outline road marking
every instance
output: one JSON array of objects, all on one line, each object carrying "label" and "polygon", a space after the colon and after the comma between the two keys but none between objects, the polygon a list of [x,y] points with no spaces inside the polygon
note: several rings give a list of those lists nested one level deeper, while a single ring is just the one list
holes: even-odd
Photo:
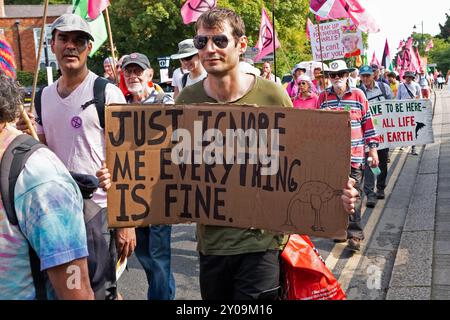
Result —
[{"label": "road marking", "polygon": [[[366,250],[366,245],[362,245],[360,253],[355,254],[350,258],[348,260],[342,271],[338,281],[344,291],[348,289],[351,280],[361,259],[364,255]],[[368,243],[372,236],[374,232],[376,226],[384,209],[384,206],[380,206],[374,208],[368,221],[364,229],[364,232],[367,239],[365,243]],[[387,187],[386,193],[391,194],[393,188],[403,167],[410,148],[408,148],[400,155],[400,159],[392,174]]]},{"label": "road marking", "polygon": [[[333,248],[325,261],[327,267],[332,271],[333,271],[337,264],[343,252],[346,247],[346,243],[337,243]],[[391,181],[394,176],[392,173],[387,187],[386,193],[390,192],[392,189],[392,185],[394,185],[396,180],[391,183]],[[392,152],[391,164],[392,162],[393,164],[400,153],[400,152],[396,150]],[[368,209],[363,205],[364,210],[362,210],[361,214],[363,217],[366,211]],[[400,162],[396,165],[396,169],[399,166]],[[402,150],[405,151],[407,150]]]}]

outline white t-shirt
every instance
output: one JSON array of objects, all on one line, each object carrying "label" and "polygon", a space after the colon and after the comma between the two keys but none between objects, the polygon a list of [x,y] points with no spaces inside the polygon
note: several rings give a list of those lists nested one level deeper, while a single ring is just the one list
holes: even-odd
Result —
[{"label": "white t-shirt", "polygon": [[[105,158],[105,134],[100,124],[95,104],[91,104],[84,111],[81,106],[94,98],[93,88],[95,79],[99,76],[90,71],[84,81],[66,98],[61,98],[57,91],[58,80],[43,91],[41,102],[42,127],[37,123],[37,134],[44,134],[49,148],[57,155],[69,170],[78,173],[95,175]],[[112,84],[107,84],[105,91],[105,104],[120,103],[127,103],[120,89]],[[92,198],[96,203],[104,207],[106,206],[106,193],[99,188]]]},{"label": "white t-shirt", "polygon": [[172,86],[175,87],[181,87],[182,80],[183,74],[187,73],[188,71],[183,69],[179,67],[173,72],[172,79]]},{"label": "white t-shirt", "polygon": [[[206,70],[202,70],[204,71],[197,77],[193,79],[192,79],[190,74],[188,75],[186,83],[186,87],[194,84],[200,81],[201,81],[207,77],[207,73]],[[183,88],[182,81],[182,77],[184,76],[181,76],[179,83],[176,85],[180,93]]]}]

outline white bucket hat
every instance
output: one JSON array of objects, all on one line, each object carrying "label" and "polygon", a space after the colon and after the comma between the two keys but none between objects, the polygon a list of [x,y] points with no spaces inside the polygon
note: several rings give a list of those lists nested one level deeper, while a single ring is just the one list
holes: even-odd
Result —
[{"label": "white bucket hat", "polygon": [[346,72],[350,72],[348,73],[355,71],[355,68],[348,68],[346,62],[343,60],[336,60],[329,63],[329,67],[328,70],[324,70],[325,73],[331,73]]}]

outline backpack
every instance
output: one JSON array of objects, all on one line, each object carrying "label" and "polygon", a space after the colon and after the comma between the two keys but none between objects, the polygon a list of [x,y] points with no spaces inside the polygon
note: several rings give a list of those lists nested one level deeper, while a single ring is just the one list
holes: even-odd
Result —
[{"label": "backpack", "polygon": [[183,73],[182,82],[182,88],[185,88],[186,86],[189,74],[190,73],[185,73],[184,75]]},{"label": "backpack", "polygon": [[[90,283],[95,295],[96,300],[108,300],[115,299],[117,295],[116,289],[115,266],[116,258],[112,235],[109,239],[104,233],[107,229],[106,208],[102,208],[90,199],[98,186],[98,181],[96,177],[70,172],[82,192],[84,204],[83,209],[89,255],[87,259]],[[25,133],[16,137],[9,145],[5,151],[0,166],[0,190],[8,220],[10,224],[18,226],[18,221],[14,206],[14,189],[18,178],[28,159],[36,150],[47,147]],[[46,273],[40,271],[40,260],[29,242],[29,255],[33,281],[36,292],[36,300],[47,300],[46,283]]]},{"label": "backpack", "polygon": [[[387,100],[388,100],[388,97],[385,86],[383,81],[377,81],[381,91],[382,92],[382,96]],[[363,91],[366,97],[367,97],[367,92],[365,86],[361,83],[359,87],[358,88]],[[381,97],[379,96],[381,95],[374,97],[373,96],[370,100]]]},{"label": "backpack", "polygon": [[[104,113],[105,107],[105,90],[108,83],[112,83],[110,81],[102,77],[97,77],[94,82],[94,86],[93,88],[94,94],[94,98],[81,106],[84,111],[89,105],[95,104],[101,128],[105,129],[105,117]],[[42,103],[41,105],[42,94],[45,87],[43,87],[36,93],[35,100],[35,108],[37,116],[35,121],[42,126],[43,125],[42,120]]]}]

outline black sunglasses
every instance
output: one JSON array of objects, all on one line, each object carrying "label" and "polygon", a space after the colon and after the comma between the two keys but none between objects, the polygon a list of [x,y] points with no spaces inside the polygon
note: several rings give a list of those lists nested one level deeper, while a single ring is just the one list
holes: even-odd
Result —
[{"label": "black sunglasses", "polygon": [[227,36],[222,34],[223,35],[206,36],[198,35],[194,37],[194,45],[196,49],[200,50],[204,48],[206,46],[209,39],[212,39],[214,45],[221,49],[223,49],[227,47],[229,43],[229,40]]},{"label": "black sunglasses", "polygon": [[331,79],[333,79],[337,77],[342,78],[348,73],[346,72],[341,72],[339,73],[330,73],[329,75]]},{"label": "black sunglasses", "polygon": [[184,61],[191,61],[194,56],[196,56],[196,54],[193,55],[188,57],[182,58],[179,60]]}]

